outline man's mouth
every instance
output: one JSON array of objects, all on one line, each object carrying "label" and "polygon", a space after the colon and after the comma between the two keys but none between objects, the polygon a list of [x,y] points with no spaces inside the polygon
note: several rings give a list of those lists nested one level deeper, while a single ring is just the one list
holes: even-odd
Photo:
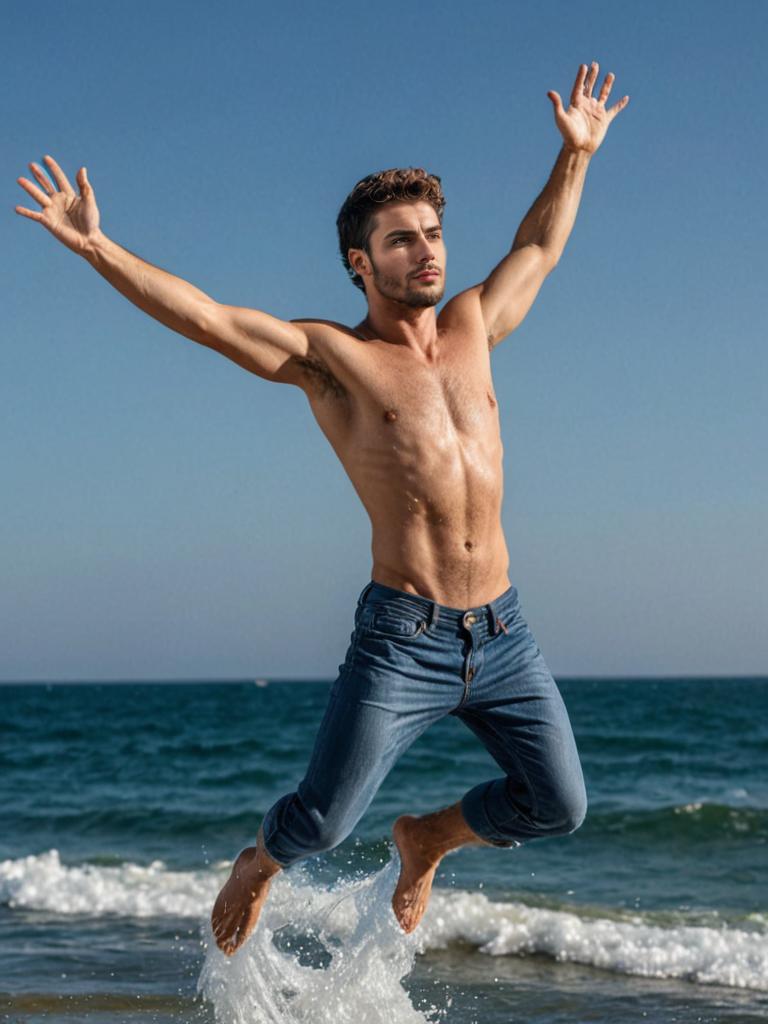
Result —
[{"label": "man's mouth", "polygon": [[414,275],[416,279],[423,280],[431,280],[436,278],[440,276],[439,270],[432,269],[434,270],[426,270],[418,273]]}]

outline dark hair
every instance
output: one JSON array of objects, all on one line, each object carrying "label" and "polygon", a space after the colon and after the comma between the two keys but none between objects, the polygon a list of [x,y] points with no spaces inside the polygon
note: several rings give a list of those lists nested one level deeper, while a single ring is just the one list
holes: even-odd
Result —
[{"label": "dark hair", "polygon": [[363,278],[353,270],[348,259],[348,250],[353,247],[366,250],[373,225],[373,217],[378,207],[390,201],[427,201],[432,205],[441,223],[445,202],[439,176],[428,174],[423,168],[394,168],[369,175],[357,183],[343,204],[337,218],[337,225],[341,259],[354,285],[364,291]]}]

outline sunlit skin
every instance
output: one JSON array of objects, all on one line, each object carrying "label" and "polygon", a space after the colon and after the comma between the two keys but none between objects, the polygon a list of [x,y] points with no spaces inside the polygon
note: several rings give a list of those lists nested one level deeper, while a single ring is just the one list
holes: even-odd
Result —
[{"label": "sunlit skin", "polygon": [[370,236],[366,250],[350,250],[350,261],[357,272],[365,278],[367,299],[371,316],[376,305],[392,305],[391,316],[398,318],[398,311],[403,312],[408,309],[424,309],[434,307],[442,299],[445,289],[445,250],[439,218],[429,203],[421,202],[390,202],[375,218],[375,226]]},{"label": "sunlit skin", "polygon": [[[350,249],[348,258],[363,280],[369,313],[355,328],[320,319],[283,321],[257,310],[220,304],[193,286],[128,252],[101,232],[95,196],[84,166],[76,174],[79,196],[53,157],[44,158],[52,183],[38,164],[29,165],[35,181],[16,179],[41,208],[38,212],[17,205],[16,212],[43,225],[61,242],[80,255],[134,304],[172,329],[224,355],[264,379],[302,388],[318,423],[342,463],[372,522],[373,580],[460,609],[488,603],[510,587],[508,553],[501,522],[503,474],[498,404],[491,375],[490,351],[523,320],[547,275],[557,265],[573,226],[589,161],[628,97],[606,108],[615,76],[608,73],[596,98],[599,65],[580,67],[566,109],[556,91],[547,92],[563,144],[547,184],[520,224],[511,248],[484,281],[456,295],[437,313],[445,288],[446,250],[439,218],[428,202],[391,202],[377,211],[366,249]],[[468,828],[457,803],[430,815],[398,817],[392,829],[402,866],[391,906],[404,932],[413,932],[427,908],[434,872],[447,851],[483,841]],[[272,879],[282,868],[266,853],[260,832],[256,846],[243,849],[213,907],[212,926],[217,945],[229,956],[239,949],[255,928]]]}]

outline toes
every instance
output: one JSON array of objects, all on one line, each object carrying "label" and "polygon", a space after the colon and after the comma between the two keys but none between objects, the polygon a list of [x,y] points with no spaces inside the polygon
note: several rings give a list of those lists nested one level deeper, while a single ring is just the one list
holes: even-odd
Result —
[{"label": "toes", "polygon": [[233,927],[227,929],[227,937],[217,944],[227,956],[232,956],[245,942],[249,934],[247,918],[247,914],[242,916],[239,922]]},{"label": "toes", "polygon": [[227,915],[219,918],[212,927],[214,936],[218,939],[225,935],[232,933],[234,931],[232,919],[232,915]]},{"label": "toes", "polygon": [[229,915],[223,916],[218,920],[212,931],[217,944],[224,951],[224,946],[232,943],[240,930],[239,922],[231,912]]},{"label": "toes", "polygon": [[222,936],[217,940],[217,944],[222,952],[229,957],[235,953],[241,943],[238,940],[237,931],[233,934],[228,934],[226,937]]}]

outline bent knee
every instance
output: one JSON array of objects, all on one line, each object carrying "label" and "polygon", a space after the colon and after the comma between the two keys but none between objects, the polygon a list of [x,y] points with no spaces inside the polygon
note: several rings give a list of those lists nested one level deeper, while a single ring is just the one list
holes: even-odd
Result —
[{"label": "bent knee", "polygon": [[565,834],[569,834],[575,832],[583,823],[585,819],[587,811],[587,803],[585,798],[584,800],[569,807],[568,812],[564,819],[563,825]]},{"label": "bent knee", "polygon": [[587,803],[586,792],[583,788],[559,794],[548,803],[546,807],[542,807],[538,816],[538,823],[544,832],[551,835],[569,834],[574,832],[583,824],[587,811]]}]

